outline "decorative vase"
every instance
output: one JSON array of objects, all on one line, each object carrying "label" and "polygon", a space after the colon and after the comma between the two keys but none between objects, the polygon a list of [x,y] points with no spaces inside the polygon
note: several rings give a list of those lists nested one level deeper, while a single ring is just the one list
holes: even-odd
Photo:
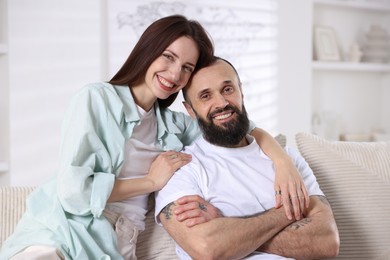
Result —
[{"label": "decorative vase", "polygon": [[363,55],[363,61],[369,62],[384,63],[388,61],[389,55],[389,36],[387,32],[381,26],[377,25],[371,25],[370,30],[366,34],[366,42],[364,46]]},{"label": "decorative vase", "polygon": [[361,50],[359,45],[357,43],[353,43],[350,48],[348,55],[348,60],[351,62],[360,62],[363,54]]}]

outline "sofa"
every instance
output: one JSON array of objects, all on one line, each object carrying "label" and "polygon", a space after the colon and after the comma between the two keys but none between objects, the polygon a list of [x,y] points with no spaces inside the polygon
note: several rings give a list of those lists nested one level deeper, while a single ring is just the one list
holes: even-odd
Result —
[{"label": "sofa", "polygon": [[[296,138],[296,143],[299,151],[309,164],[313,171],[323,191],[331,204],[339,231],[341,240],[340,253],[337,259],[362,259],[379,260],[390,259],[390,142],[353,142],[329,141],[315,135],[307,133],[297,133]],[[162,227],[156,225],[154,221],[153,200],[150,201],[150,208],[146,217],[146,230],[139,235],[137,246],[137,253],[138,259],[177,259],[173,241]],[[34,187],[0,187],[0,247],[5,239],[13,232],[14,228],[25,209],[25,198],[32,191]],[[284,143],[285,139],[278,137],[279,143]]]}]

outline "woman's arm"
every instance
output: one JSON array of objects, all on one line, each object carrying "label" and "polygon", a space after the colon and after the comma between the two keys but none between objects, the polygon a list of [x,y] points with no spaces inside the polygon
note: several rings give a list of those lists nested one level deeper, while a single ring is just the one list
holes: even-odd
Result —
[{"label": "woman's arm", "polygon": [[290,199],[294,210],[295,219],[299,220],[301,217],[304,210],[309,207],[309,197],[302,178],[291,159],[275,139],[268,133],[262,129],[258,128],[254,128],[250,133],[256,140],[256,141],[262,149],[273,162],[275,167],[275,182],[274,184],[276,200],[276,208],[280,207],[283,203],[286,215],[290,220],[292,217],[292,211],[290,207]]},{"label": "woman's arm", "polygon": [[152,163],[148,173],[144,178],[130,179],[115,179],[114,187],[110,196],[107,202],[111,202],[120,201],[132,197],[157,191],[164,187],[168,181],[176,171],[178,169],[186,164],[191,161],[191,155],[179,152],[172,151],[168,151],[160,154]]}]

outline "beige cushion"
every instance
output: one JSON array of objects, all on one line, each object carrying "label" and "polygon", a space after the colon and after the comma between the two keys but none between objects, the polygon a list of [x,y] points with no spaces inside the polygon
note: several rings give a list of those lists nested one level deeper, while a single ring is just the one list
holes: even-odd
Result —
[{"label": "beige cushion", "polygon": [[390,142],[375,142],[371,143],[331,141],[327,141],[317,136],[300,132],[296,137],[298,149],[313,170],[321,187],[331,204],[339,230],[341,243],[339,258],[350,259],[390,259]]},{"label": "beige cushion", "polygon": [[34,187],[0,187],[0,249],[5,239],[12,234],[14,230],[16,225],[21,217],[24,213],[26,208],[25,201],[27,196],[33,191]]}]

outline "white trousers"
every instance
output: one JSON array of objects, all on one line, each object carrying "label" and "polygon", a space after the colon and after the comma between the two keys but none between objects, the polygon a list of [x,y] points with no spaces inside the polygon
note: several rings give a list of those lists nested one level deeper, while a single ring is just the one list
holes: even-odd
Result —
[{"label": "white trousers", "polygon": [[[106,210],[104,210],[103,214],[112,225],[115,231],[117,237],[118,249],[119,253],[127,260],[136,260],[137,258],[135,253],[136,251],[136,245],[139,232],[135,226],[128,218],[123,215],[113,212]],[[60,251],[54,247],[48,246],[35,245],[28,247],[19,253],[10,258],[10,260],[63,260],[65,259]]]}]

